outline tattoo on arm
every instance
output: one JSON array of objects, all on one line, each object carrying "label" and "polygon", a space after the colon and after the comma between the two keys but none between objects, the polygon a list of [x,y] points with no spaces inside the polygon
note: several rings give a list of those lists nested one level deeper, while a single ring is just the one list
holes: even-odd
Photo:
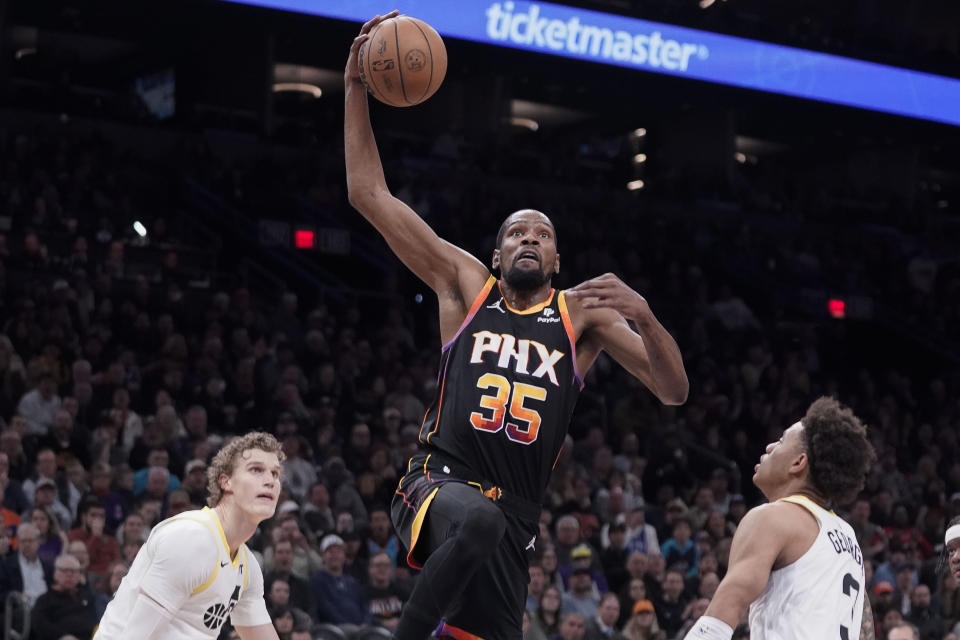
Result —
[{"label": "tattoo on arm", "polygon": [[860,640],[876,640],[874,621],[874,618],[869,599],[865,593],[864,596],[864,604],[860,636]]}]

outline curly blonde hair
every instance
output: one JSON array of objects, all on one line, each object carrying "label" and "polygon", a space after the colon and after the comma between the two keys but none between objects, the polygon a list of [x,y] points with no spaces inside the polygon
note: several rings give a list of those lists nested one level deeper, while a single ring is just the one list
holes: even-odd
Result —
[{"label": "curly blonde hair", "polygon": [[250,432],[233,440],[219,451],[214,457],[207,471],[208,487],[209,494],[207,501],[208,507],[216,507],[223,498],[223,490],[219,482],[220,475],[232,476],[236,466],[238,458],[242,458],[245,452],[255,449],[276,454],[281,464],[285,459],[285,455],[279,442],[273,435],[263,432]]}]

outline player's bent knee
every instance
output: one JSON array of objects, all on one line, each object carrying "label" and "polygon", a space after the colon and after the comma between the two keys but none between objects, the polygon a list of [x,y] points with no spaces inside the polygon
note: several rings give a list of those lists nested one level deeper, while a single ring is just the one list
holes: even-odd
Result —
[{"label": "player's bent knee", "polygon": [[489,503],[481,507],[474,508],[469,511],[461,524],[460,535],[464,542],[470,546],[472,551],[491,550],[496,549],[496,544],[503,536],[506,526],[506,522],[503,512],[495,505]]}]

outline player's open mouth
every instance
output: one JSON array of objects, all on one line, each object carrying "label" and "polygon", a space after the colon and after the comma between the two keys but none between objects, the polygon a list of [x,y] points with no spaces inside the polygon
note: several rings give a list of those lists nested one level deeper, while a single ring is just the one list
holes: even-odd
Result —
[{"label": "player's open mouth", "polygon": [[539,256],[535,252],[531,251],[526,251],[519,254],[516,259],[515,264],[525,260],[529,260],[535,262],[539,265]]},{"label": "player's open mouth", "polygon": [[262,493],[257,495],[257,499],[263,499],[267,500],[272,501],[274,500],[273,495],[269,493]]}]

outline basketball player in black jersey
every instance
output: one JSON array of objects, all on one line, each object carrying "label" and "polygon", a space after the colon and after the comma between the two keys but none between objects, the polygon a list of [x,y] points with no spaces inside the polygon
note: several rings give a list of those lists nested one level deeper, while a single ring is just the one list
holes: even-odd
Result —
[{"label": "basketball player in black jersey", "polygon": [[491,267],[502,275],[498,281],[477,258],[439,238],[419,216],[388,191],[368,114],[367,95],[358,73],[357,52],[372,27],[396,12],[366,22],[351,48],[345,71],[345,154],[350,203],[381,233],[397,256],[437,294],[443,347],[437,392],[420,431],[421,452],[410,460],[392,503],[393,522],[409,551],[408,564],[423,569],[395,633],[400,640],[422,640],[436,628],[436,636],[463,639],[520,640],[528,577],[526,551],[534,545],[543,492],[563,441],[586,372],[603,349],[645,384],[664,404],[683,404],[689,386],[677,345],[652,313],[645,299],[610,273],[561,293],[551,288],[551,278],[559,269],[555,229],[547,215],[526,208],[509,215],[499,230]]}]

